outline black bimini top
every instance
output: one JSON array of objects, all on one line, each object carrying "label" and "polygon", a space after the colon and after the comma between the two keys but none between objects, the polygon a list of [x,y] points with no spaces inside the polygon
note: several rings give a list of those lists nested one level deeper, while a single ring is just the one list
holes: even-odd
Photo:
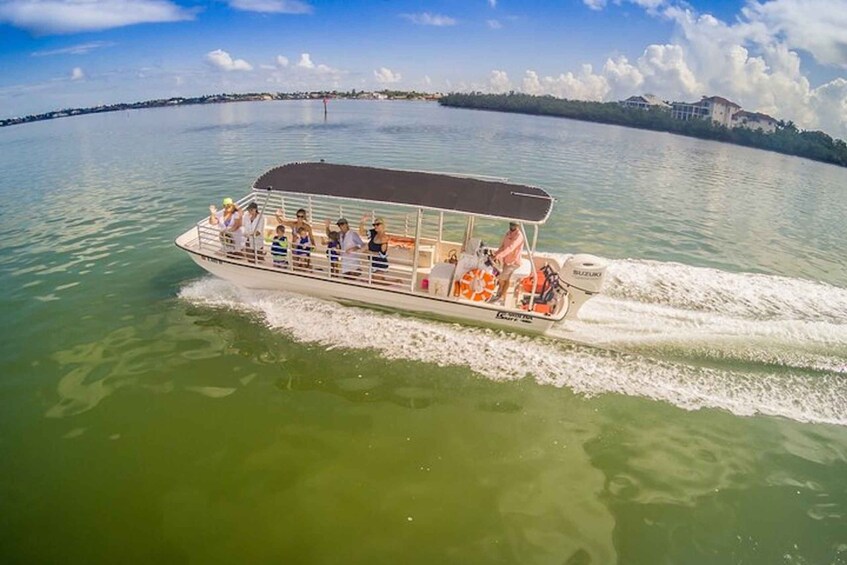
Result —
[{"label": "black bimini top", "polygon": [[253,185],[254,189],[290,192],[309,195],[334,197],[375,202],[382,202],[535,223],[546,221],[552,207],[553,198],[540,188],[443,174],[324,163],[289,163],[270,170],[258,178]]}]

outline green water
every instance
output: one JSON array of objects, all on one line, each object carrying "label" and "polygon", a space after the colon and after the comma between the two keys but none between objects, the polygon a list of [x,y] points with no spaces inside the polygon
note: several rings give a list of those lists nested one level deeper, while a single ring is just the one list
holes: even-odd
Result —
[{"label": "green water", "polygon": [[[666,135],[569,121],[443,109],[431,104],[333,102],[326,123],[319,102],[216,105],[91,116],[0,129],[0,191],[9,208],[0,253],[3,370],[0,382],[0,558],[3,563],[667,563],[846,563],[847,559],[847,233],[847,171],[789,157]],[[224,195],[240,196],[256,176],[280,162],[320,158],[347,163],[491,174],[546,187],[559,201],[538,246],[548,251],[589,251],[611,259],[607,292],[586,305],[582,321],[560,329],[556,339],[535,338],[350,308],[297,296],[241,290],[207,276],[173,246],[173,239]]]}]

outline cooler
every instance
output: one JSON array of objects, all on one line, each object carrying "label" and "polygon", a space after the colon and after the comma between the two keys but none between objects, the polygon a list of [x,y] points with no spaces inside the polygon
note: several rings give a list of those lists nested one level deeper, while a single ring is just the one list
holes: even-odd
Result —
[{"label": "cooler", "polygon": [[450,296],[451,285],[456,265],[449,263],[439,263],[434,265],[429,275],[428,291],[430,295],[442,297],[446,297]]}]

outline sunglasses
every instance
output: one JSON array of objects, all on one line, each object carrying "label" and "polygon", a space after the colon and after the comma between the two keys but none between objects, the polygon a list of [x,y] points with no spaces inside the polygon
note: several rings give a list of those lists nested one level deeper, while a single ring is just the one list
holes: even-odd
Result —
[{"label": "sunglasses", "polygon": [[375,227],[383,224],[380,222],[375,222],[377,223],[373,223],[374,228]]},{"label": "sunglasses", "polygon": [[306,217],[305,215],[301,214],[297,214],[296,216],[297,218],[301,218],[301,219]]}]

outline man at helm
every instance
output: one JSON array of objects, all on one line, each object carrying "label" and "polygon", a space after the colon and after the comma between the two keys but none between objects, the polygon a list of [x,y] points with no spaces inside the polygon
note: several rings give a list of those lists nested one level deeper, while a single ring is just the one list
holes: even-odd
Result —
[{"label": "man at helm", "polygon": [[488,302],[499,302],[503,303],[510,284],[510,280],[513,274],[521,264],[521,258],[523,250],[524,240],[522,233],[517,222],[513,221],[509,223],[509,228],[502,241],[500,246],[494,254],[494,259],[501,265],[501,269],[497,294],[492,297]]}]

